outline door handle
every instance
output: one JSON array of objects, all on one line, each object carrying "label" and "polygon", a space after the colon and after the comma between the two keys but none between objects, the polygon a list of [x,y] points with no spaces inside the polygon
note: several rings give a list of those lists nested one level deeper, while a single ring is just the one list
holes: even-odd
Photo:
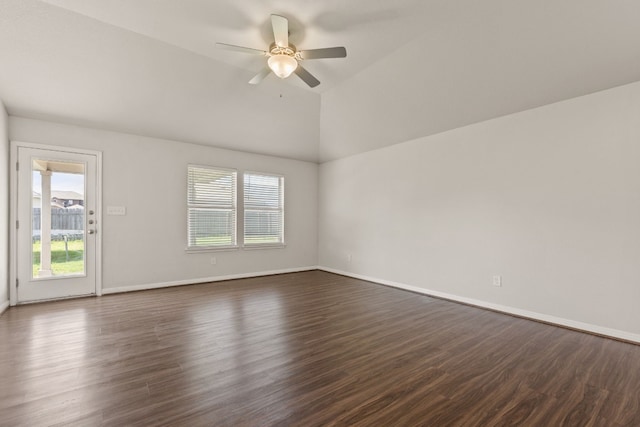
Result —
[{"label": "door handle", "polygon": [[95,234],[96,232],[96,230],[90,229],[89,231],[88,229],[88,234]]}]

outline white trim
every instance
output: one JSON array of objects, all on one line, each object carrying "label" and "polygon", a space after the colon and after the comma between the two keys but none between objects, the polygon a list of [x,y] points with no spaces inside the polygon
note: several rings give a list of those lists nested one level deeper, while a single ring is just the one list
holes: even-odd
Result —
[{"label": "white trim", "polygon": [[39,149],[51,151],[56,151],[66,153],[74,153],[92,155],[97,155],[102,153],[100,151],[71,147],[55,145],[50,145],[46,144],[15,141],[11,140],[10,143],[16,146],[28,148]]},{"label": "white trim", "polygon": [[97,232],[95,236],[96,241],[95,250],[95,296],[102,296],[102,237],[103,231],[102,227],[103,223],[103,211],[102,188],[102,179],[103,167],[102,163],[103,159],[101,151],[94,151],[93,154],[96,155],[96,186],[95,190],[96,210],[96,226]]},{"label": "white trim", "polygon": [[205,283],[257,277],[300,272],[317,270],[318,266],[309,266],[303,267],[285,269],[259,272],[234,274],[222,276],[217,276],[167,282],[144,284],[110,288],[108,287],[102,290],[103,295],[127,292],[164,288],[169,287],[189,285]]},{"label": "white trim", "polygon": [[[15,167],[18,160],[18,148],[25,148],[37,149],[67,153],[73,153],[87,155],[91,155],[96,157],[96,187],[95,191],[96,207],[96,223],[99,227],[102,223],[102,152],[100,151],[53,145],[15,141],[9,141],[10,145],[10,204],[11,208],[9,214],[10,219],[9,224],[10,255],[9,268],[9,305],[14,306],[18,303],[17,298],[16,280],[17,276],[17,234],[15,225],[18,218],[17,206],[18,190],[18,172]],[[102,229],[99,228],[96,235],[95,296],[102,296]]]},{"label": "white trim", "polygon": [[241,250],[239,245],[235,245],[233,246],[204,246],[200,247],[196,246],[192,247],[185,247],[185,253],[190,254],[195,253],[212,252],[235,251]]},{"label": "white trim", "polygon": [[[242,179],[238,187],[242,189],[242,193],[239,194],[239,198],[242,215],[241,216],[242,221],[237,230],[242,230],[242,243],[243,249],[250,250],[259,249],[282,248],[286,246],[285,235],[285,205],[287,198],[285,196],[285,175],[281,174],[244,170],[241,175]],[[246,243],[245,226],[245,218],[247,211],[245,203],[245,187],[246,181],[245,179],[247,175],[258,175],[276,178],[279,178],[279,195],[281,203],[278,208],[260,209],[264,211],[277,212],[281,213],[281,225],[280,235],[281,241],[274,244],[271,243],[265,244]]]},{"label": "white trim", "polygon": [[[238,242],[238,213],[239,209],[238,202],[239,180],[239,175],[238,169],[188,163],[187,168],[186,207],[187,221],[186,220],[187,234],[187,245],[185,250],[187,253],[194,252],[212,250],[235,250],[239,247]],[[195,244],[191,247],[191,233],[192,223],[190,213],[192,209],[200,209],[223,209],[232,211],[234,218],[233,230],[232,230],[233,243],[228,245],[204,245],[200,246]],[[211,202],[207,203],[194,203],[190,200],[191,196],[192,170],[203,169],[211,171],[228,173],[232,174],[234,179],[232,192],[231,209],[224,205]]]},{"label": "white trim", "polygon": [[1,315],[8,309],[10,305],[9,300],[8,300],[1,303],[0,304],[0,315]]},{"label": "white trim", "polygon": [[286,243],[270,244],[272,243],[259,243],[257,244],[246,244],[242,246],[243,251],[244,250],[251,250],[272,249],[282,249],[286,247]]},{"label": "white trim", "polygon": [[19,304],[20,306],[38,304],[48,302],[53,302],[67,300],[75,299],[92,297],[96,297],[96,294],[90,293],[92,294],[82,294],[52,298],[48,298],[32,300],[20,301]]},{"label": "white trim", "polygon": [[375,283],[435,297],[462,303],[534,320],[566,327],[573,329],[624,340],[640,344],[640,334],[614,329],[540,313],[469,298],[392,281],[353,273],[345,271],[322,266],[318,266],[319,270],[342,275]]},{"label": "white trim", "polygon": [[12,143],[10,140],[10,171],[9,175],[10,187],[9,191],[10,201],[9,224],[9,243],[10,247],[9,252],[9,301],[11,306],[17,305],[17,291],[16,287],[17,269],[17,255],[17,231],[15,226],[17,219],[17,183],[18,173],[16,169],[16,165],[18,161],[18,147],[21,143]]}]

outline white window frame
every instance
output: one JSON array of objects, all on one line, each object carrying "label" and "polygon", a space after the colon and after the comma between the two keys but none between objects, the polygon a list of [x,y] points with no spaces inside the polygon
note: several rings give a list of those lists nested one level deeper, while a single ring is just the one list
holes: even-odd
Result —
[{"label": "white window frame", "polygon": [[[238,174],[237,169],[195,164],[188,164],[187,169],[187,252],[213,251],[220,250],[233,250],[238,249]],[[231,231],[232,244],[210,245],[193,245],[191,239],[191,230],[192,226],[190,213],[192,209],[231,210],[233,213],[233,227]],[[191,174],[192,168],[206,169],[233,174],[233,182],[232,199],[230,204],[202,203],[192,203],[190,199]]]},{"label": "white window frame", "polygon": [[[251,171],[244,171],[242,175],[242,208],[243,213],[242,218],[242,240],[244,249],[256,249],[279,248],[286,246],[285,241],[285,176],[280,174]],[[246,238],[246,215],[249,210],[273,212],[280,212],[280,242],[253,243],[247,243]],[[274,177],[279,179],[279,206],[276,208],[268,208],[248,205],[246,201],[245,187],[247,180],[247,175],[255,175],[269,177]]]}]

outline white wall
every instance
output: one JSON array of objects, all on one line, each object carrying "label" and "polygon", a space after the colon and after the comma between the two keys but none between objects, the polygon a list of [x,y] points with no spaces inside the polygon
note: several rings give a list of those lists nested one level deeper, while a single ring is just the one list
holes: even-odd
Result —
[{"label": "white wall", "polygon": [[[107,216],[104,209],[101,229],[103,240],[103,286],[106,290],[152,286],[158,284],[194,281],[204,278],[228,276],[303,268],[317,265],[317,164],[195,145],[9,116],[9,136],[12,141],[26,142],[84,148],[103,152],[103,206],[126,206],[126,216]],[[209,165],[281,174],[285,176],[285,228],[287,246],[283,249],[277,249],[198,253],[186,253],[186,170],[189,163]],[[211,256],[217,257],[217,265],[210,265]]]},{"label": "white wall", "polygon": [[[319,213],[319,265],[330,269],[525,314],[640,341],[640,86],[640,82],[426,137],[323,164],[320,168]],[[503,275],[503,287],[492,287],[492,275]]]},{"label": "white wall", "polygon": [[9,240],[8,236],[9,216],[9,150],[8,127],[8,116],[4,105],[0,99],[0,314],[8,307],[9,300],[8,293],[8,270],[9,262],[8,258]]}]

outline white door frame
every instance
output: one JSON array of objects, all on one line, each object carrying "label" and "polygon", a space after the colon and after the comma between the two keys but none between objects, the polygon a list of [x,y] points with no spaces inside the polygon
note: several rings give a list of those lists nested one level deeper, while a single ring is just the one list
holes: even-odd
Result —
[{"label": "white door frame", "polygon": [[[96,244],[96,263],[95,270],[96,296],[102,296],[102,226],[102,152],[98,151],[81,149],[69,147],[14,141],[10,141],[10,213],[9,217],[10,221],[9,234],[10,243],[9,270],[9,287],[10,305],[14,306],[18,303],[17,294],[17,256],[18,258],[17,231],[16,226],[18,218],[18,208],[17,204],[18,196],[18,172],[17,168],[18,158],[18,147],[30,148],[54,151],[92,155],[96,156],[96,220],[98,225],[100,225],[99,232],[95,234]],[[24,165],[21,167],[28,167]]]}]

